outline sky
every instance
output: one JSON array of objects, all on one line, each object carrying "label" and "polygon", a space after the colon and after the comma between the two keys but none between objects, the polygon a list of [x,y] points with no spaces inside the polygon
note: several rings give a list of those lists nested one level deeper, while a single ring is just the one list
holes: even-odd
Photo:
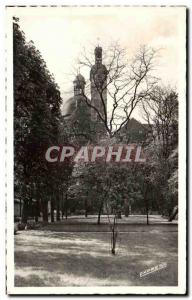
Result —
[{"label": "sky", "polygon": [[[179,84],[182,71],[185,62],[185,9],[182,7],[28,7],[22,8],[9,8],[10,15],[19,16],[21,29],[24,31],[27,41],[32,40],[46,62],[49,70],[54,76],[56,81],[59,86],[64,103],[73,95],[72,82],[78,69],[77,61],[83,48],[93,53],[95,47],[98,43],[105,49],[111,42],[116,41],[127,50],[127,54],[130,59],[134,56],[140,46],[144,44],[159,50],[156,65],[155,75],[161,78],[163,84],[170,85],[176,88]],[[87,81],[90,75],[80,69],[80,71]],[[140,113],[137,109],[133,116],[140,120]]]}]

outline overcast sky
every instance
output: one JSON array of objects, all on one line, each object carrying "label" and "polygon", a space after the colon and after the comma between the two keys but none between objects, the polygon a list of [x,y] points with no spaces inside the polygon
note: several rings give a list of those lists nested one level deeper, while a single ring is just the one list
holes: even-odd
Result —
[{"label": "overcast sky", "polygon": [[[127,51],[130,58],[134,55],[140,45],[146,44],[155,48],[161,48],[156,71],[157,75],[161,77],[164,84],[169,84],[173,86],[178,86],[180,79],[180,72],[185,63],[184,59],[185,43],[185,9],[180,7],[82,7],[32,8],[18,8],[12,8],[12,14],[20,18],[20,24],[21,28],[25,33],[27,41],[33,40],[36,47],[41,53],[47,64],[48,69],[53,73],[56,81],[60,88],[64,102],[72,95],[72,87],[73,73],[77,67],[76,63],[79,55],[83,47],[89,50],[93,50],[99,39],[99,44],[105,48],[112,41],[118,41],[122,46],[127,48]],[[134,115],[139,118],[138,111]],[[88,74],[83,74],[87,80]]]}]

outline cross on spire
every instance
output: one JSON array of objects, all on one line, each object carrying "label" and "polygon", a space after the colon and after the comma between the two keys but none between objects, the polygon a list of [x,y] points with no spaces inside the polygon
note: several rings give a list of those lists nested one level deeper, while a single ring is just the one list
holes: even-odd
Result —
[{"label": "cross on spire", "polygon": [[98,37],[97,36],[97,42],[99,48],[99,46],[100,38]]}]

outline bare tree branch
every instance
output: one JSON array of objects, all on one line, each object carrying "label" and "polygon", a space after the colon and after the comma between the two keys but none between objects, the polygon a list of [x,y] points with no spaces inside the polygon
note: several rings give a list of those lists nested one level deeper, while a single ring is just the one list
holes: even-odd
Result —
[{"label": "bare tree branch", "polygon": [[[148,98],[151,91],[158,81],[157,77],[153,76],[154,63],[156,54],[155,50],[144,46],[140,48],[138,52],[132,60],[131,63],[128,62],[126,50],[122,48],[116,43],[109,47],[109,48],[105,53],[106,58],[104,64],[107,70],[105,76],[101,79],[100,77],[98,81],[98,76],[97,72],[91,74],[91,80],[99,96],[102,109],[101,109],[88,100],[87,91],[87,87],[85,90],[84,96],[86,104],[93,110],[95,111],[98,117],[105,127],[110,137],[116,136],[129,121],[134,110],[141,101],[143,102]],[[91,71],[95,66],[84,50],[84,52],[79,61],[80,66],[88,67]],[[104,97],[104,93],[107,89],[108,99],[107,101],[110,108],[107,112],[107,105]],[[88,84],[90,88],[90,83],[88,83]]]}]

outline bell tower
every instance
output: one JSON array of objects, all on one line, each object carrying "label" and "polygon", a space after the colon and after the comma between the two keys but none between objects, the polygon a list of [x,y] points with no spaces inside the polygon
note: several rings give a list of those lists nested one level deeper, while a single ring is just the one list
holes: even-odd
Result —
[{"label": "bell tower", "polygon": [[[97,46],[94,51],[95,57],[95,63],[92,67],[90,72],[91,90],[91,104],[96,108],[104,118],[104,111],[106,110],[107,112],[107,71],[106,67],[102,64],[102,47],[98,46]],[[102,122],[99,118],[99,117],[96,111],[92,108],[91,111],[91,117],[93,121],[98,122]],[[105,106],[105,110],[104,109]]]},{"label": "bell tower", "polygon": [[95,64],[100,65],[98,64],[102,64],[102,48],[99,46],[98,45],[95,49],[94,53],[95,55]]},{"label": "bell tower", "polygon": [[80,74],[78,74],[73,82],[74,86],[74,96],[81,95],[85,94],[84,93],[85,83],[86,83],[84,77]]}]

